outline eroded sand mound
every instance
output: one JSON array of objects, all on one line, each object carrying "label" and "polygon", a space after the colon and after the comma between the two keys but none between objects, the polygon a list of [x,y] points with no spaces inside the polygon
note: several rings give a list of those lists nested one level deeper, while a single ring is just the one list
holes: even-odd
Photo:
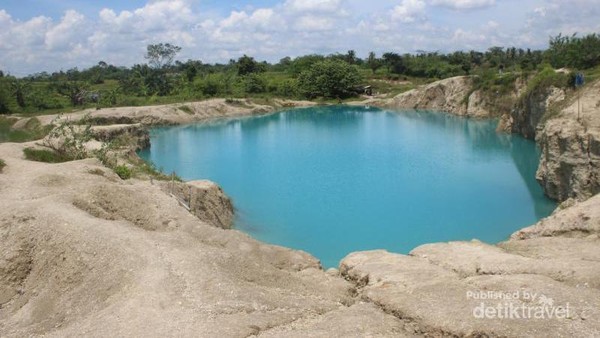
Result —
[{"label": "eroded sand mound", "polygon": [[0,156],[8,163],[0,178],[0,336],[16,337],[39,334],[54,336],[178,336],[245,336],[271,330],[329,332],[336,330],[352,335],[380,334],[395,335],[403,332],[403,322],[371,305],[362,304],[352,296],[352,284],[322,271],[317,260],[308,254],[258,242],[235,230],[224,230],[199,220],[156,184],[138,181],[122,181],[92,159],[54,165],[26,161],[21,158],[23,145],[0,144]]}]

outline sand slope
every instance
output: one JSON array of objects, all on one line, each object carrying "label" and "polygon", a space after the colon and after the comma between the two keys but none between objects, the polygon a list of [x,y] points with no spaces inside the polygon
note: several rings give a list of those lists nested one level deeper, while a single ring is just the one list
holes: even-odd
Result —
[{"label": "sand slope", "polygon": [[[0,157],[8,163],[0,179],[0,336],[14,337],[39,334],[54,336],[166,336],[245,336],[298,321],[319,327],[321,321],[313,319],[326,314],[329,319],[343,318],[340,324],[352,334],[400,333],[401,321],[373,307],[350,306],[358,301],[351,297],[351,284],[320,270],[318,261],[308,254],[261,243],[235,230],[224,230],[200,221],[158,186],[146,181],[123,181],[93,159],[59,164],[48,164],[26,161],[21,158],[22,144],[0,144]],[[368,318],[361,314],[369,311]]]}]

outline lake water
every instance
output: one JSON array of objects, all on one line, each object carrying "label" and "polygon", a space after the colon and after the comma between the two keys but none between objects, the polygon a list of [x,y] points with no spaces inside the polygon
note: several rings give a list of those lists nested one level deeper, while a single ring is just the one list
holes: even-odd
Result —
[{"label": "lake water", "polygon": [[263,241],[307,251],[320,259],[324,267],[335,267],[344,256],[354,251],[384,248],[392,252],[405,253],[422,244],[443,241],[479,239],[491,243],[505,240],[513,232],[550,214],[556,205],[544,196],[535,178],[539,155],[535,143],[520,137],[496,133],[496,122],[472,120],[434,112],[395,112],[359,107],[334,106],[291,110],[267,116],[224,120],[203,124],[156,128],[151,131],[151,148],[140,152],[140,156],[168,173],[175,172],[185,180],[209,179],[218,183],[233,200],[237,214],[236,227]]}]

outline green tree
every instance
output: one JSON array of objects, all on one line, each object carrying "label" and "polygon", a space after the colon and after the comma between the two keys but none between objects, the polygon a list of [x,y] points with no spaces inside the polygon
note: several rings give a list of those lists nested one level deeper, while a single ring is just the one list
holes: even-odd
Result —
[{"label": "green tree", "polygon": [[266,91],[267,83],[264,77],[258,74],[254,73],[253,74],[249,74],[245,76],[245,91],[248,93],[262,93]]},{"label": "green tree", "polygon": [[291,66],[292,62],[292,61],[291,57],[287,56],[283,58],[275,65],[274,66],[274,70],[279,71],[287,71],[290,66]]},{"label": "green tree", "polygon": [[314,54],[310,55],[307,55],[295,58],[291,63],[289,67],[289,71],[293,76],[297,76],[304,71],[310,68],[314,64],[325,60],[325,56]]},{"label": "green tree", "polygon": [[238,75],[243,76],[248,74],[264,72],[266,70],[263,64],[261,64],[252,57],[245,55],[241,56],[236,62],[238,71]]},{"label": "green tree", "polygon": [[563,36],[559,34],[558,36],[551,38],[549,43],[550,47],[545,53],[544,57],[554,68],[570,67],[580,69],[587,69],[592,68],[600,64],[600,35],[594,34],[590,34],[584,37],[580,38],[574,34],[571,36]]},{"label": "green tree", "polygon": [[298,85],[298,81],[295,79],[287,79],[280,83],[277,89],[278,94],[284,97],[294,98],[298,96],[299,92]]},{"label": "green tree", "polygon": [[29,90],[31,89],[31,85],[29,81],[17,79],[15,77],[10,83],[11,92],[15,99],[19,107],[25,108],[26,104],[25,98],[28,94]]},{"label": "green tree", "polygon": [[352,65],[357,63],[357,61],[356,52],[353,50],[349,50],[343,58],[346,62]]},{"label": "green tree", "polygon": [[383,61],[387,68],[389,73],[403,74],[407,71],[407,67],[405,61],[403,57],[396,53],[388,52],[389,53],[384,53],[382,57]]},{"label": "green tree", "polygon": [[109,106],[113,107],[117,105],[120,89],[120,87],[119,87],[108,90],[105,93],[102,97],[104,102],[107,106]]},{"label": "green tree", "polygon": [[506,55],[506,54],[503,47],[499,47],[495,46],[488,49],[488,50],[485,54],[485,58],[488,63],[489,63],[491,67],[497,67],[505,63]]},{"label": "green tree", "polygon": [[181,51],[181,47],[167,43],[161,43],[157,44],[151,44],[147,46],[147,52],[145,56],[151,66],[156,69],[161,69],[167,67],[171,65],[176,55]]},{"label": "green tree", "polygon": [[60,80],[53,83],[52,86],[57,93],[68,98],[73,106],[77,106],[85,104],[85,98],[87,91],[88,86],[84,82],[73,80]]},{"label": "green tree", "polygon": [[10,113],[9,104],[9,100],[8,85],[4,77],[0,78],[0,115],[3,114],[8,114]]},{"label": "green tree", "polygon": [[40,111],[48,109],[56,109],[65,108],[62,102],[53,92],[52,84],[51,86],[46,85],[30,90],[27,100],[28,101],[28,105],[33,107]]},{"label": "green tree", "polygon": [[302,92],[309,98],[314,98],[320,96],[330,98],[341,98],[348,97],[355,94],[354,89],[362,80],[357,68],[343,61],[325,60],[314,64],[307,70],[303,71],[298,78],[298,85]]},{"label": "green tree", "polygon": [[375,53],[374,52],[370,52],[367,59],[367,64],[370,69],[371,69],[373,74],[375,74],[378,69],[382,66],[382,64],[381,60],[377,58]]},{"label": "green tree", "polygon": [[197,64],[190,60],[186,63],[185,68],[185,76],[188,82],[193,82],[194,78],[197,76],[198,72],[198,68]]}]

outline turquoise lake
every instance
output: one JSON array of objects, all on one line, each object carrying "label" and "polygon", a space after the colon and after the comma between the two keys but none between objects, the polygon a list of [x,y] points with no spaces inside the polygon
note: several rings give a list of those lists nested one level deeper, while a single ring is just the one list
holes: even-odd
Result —
[{"label": "turquoise lake", "polygon": [[141,151],[140,156],[168,173],[175,172],[185,180],[209,179],[218,183],[233,200],[237,214],[236,227],[263,241],[306,251],[319,258],[325,267],[336,267],[349,252],[382,248],[393,252],[406,253],[423,243],[478,239],[492,244],[504,240],[515,231],[549,215],[557,205],[545,197],[535,178],[539,155],[535,143],[517,136],[496,133],[496,122],[467,119],[441,113],[406,111],[395,112],[363,107],[334,106],[291,110],[266,116],[221,120],[204,124],[156,128],[151,131],[151,148]]}]

